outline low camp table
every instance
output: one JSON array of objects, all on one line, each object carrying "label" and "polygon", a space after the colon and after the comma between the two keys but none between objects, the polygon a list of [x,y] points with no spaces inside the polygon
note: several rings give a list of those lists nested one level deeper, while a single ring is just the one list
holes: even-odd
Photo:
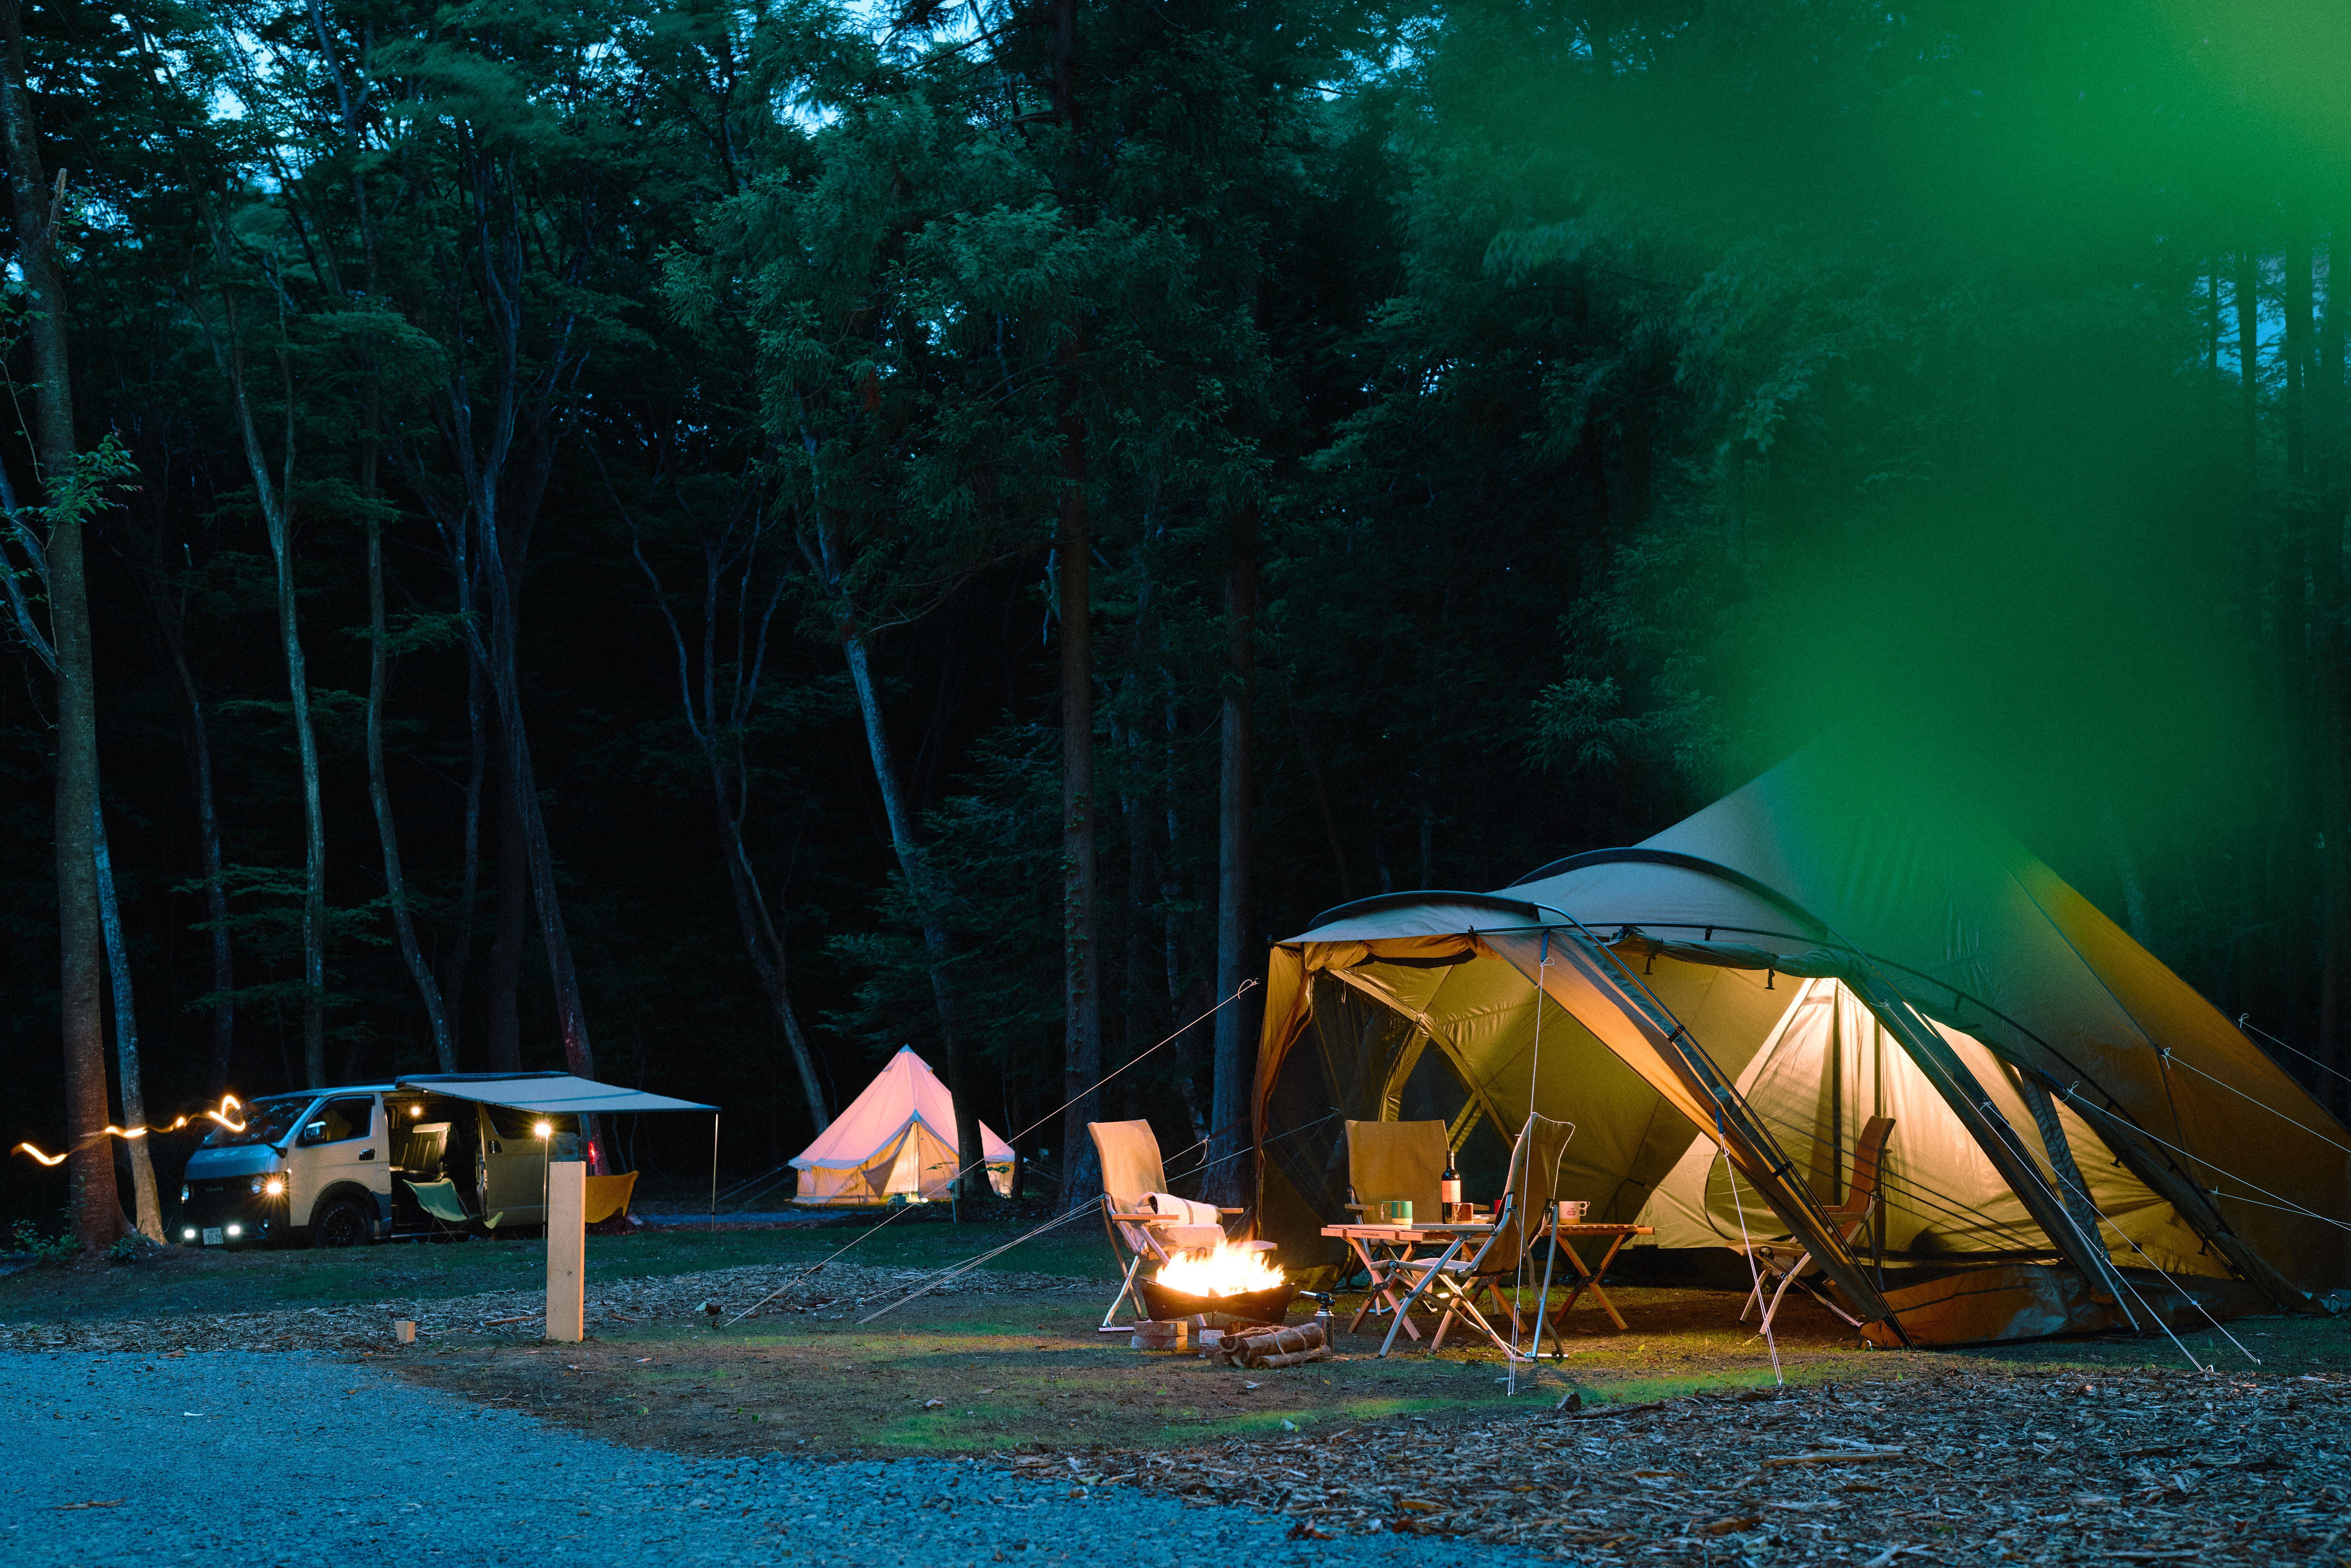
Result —
[{"label": "low camp table", "polygon": [[[1378,1311],[1395,1312],[1402,1306],[1397,1285],[1398,1265],[1413,1258],[1418,1247],[1431,1245],[1448,1248],[1458,1242],[1472,1241],[1491,1231],[1492,1222],[1386,1224],[1352,1222],[1322,1228],[1322,1236],[1345,1240],[1366,1270],[1371,1282],[1364,1305],[1351,1322],[1349,1333],[1358,1332],[1364,1319]],[[1626,1239],[1655,1234],[1653,1228],[1631,1224],[1602,1223],[1561,1223],[1552,1228],[1553,1240],[1583,1277],[1556,1312],[1546,1314],[1553,1325],[1587,1293],[1601,1305],[1620,1333],[1629,1328],[1599,1281]],[[1578,1239],[1594,1241],[1605,1239],[1608,1243],[1596,1267],[1588,1266],[1573,1243]],[[1421,1336],[1406,1316],[1400,1325],[1416,1342]]]}]

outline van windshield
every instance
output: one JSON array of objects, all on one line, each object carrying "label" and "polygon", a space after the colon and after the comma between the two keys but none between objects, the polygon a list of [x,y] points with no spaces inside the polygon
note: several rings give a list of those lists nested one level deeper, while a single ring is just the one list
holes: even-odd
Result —
[{"label": "van windshield", "polygon": [[258,1101],[245,1108],[245,1130],[240,1132],[218,1125],[203,1140],[202,1148],[219,1148],[273,1145],[282,1141],[292,1129],[298,1116],[312,1102],[308,1096]]}]

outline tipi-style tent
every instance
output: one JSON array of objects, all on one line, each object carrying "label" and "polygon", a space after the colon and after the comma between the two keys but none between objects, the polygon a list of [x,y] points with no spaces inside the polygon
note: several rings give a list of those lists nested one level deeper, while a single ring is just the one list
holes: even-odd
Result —
[{"label": "tipi-style tent", "polygon": [[[949,1092],[911,1047],[904,1047],[813,1144],[789,1163],[799,1172],[796,1203],[851,1207],[883,1205],[894,1195],[928,1199],[946,1199],[957,1165],[955,1104]],[[1014,1153],[1002,1138],[983,1124],[980,1128],[989,1185],[998,1197],[1009,1197]]]},{"label": "tipi-style tent", "polygon": [[[1642,845],[1571,856],[1493,894],[1399,893],[1342,905],[1272,951],[1256,1092],[1261,1230],[1301,1261],[1324,1255],[1317,1231],[1346,1201],[1343,1119],[1447,1119],[1466,1175],[1497,1157],[1531,1109],[1573,1122],[1562,1195],[1590,1200],[1593,1218],[1654,1225],[1660,1247],[1719,1247],[1746,1236],[1794,1235],[1880,1343],[1959,1343],[2207,1320],[2207,1313],[2351,1309],[2351,1134],[2204,1000],[1978,811],[1917,784],[1889,787],[1825,745],[1807,751]],[[1841,1199],[1855,1139],[1876,1113],[1896,1117],[1876,1235],[1848,1249],[1818,1212]]]}]

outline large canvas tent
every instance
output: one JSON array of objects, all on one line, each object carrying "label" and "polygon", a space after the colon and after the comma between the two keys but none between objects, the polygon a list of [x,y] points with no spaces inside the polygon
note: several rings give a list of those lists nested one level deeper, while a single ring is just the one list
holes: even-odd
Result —
[{"label": "large canvas tent", "polygon": [[[1333,909],[1272,951],[1256,1092],[1261,1230],[1303,1261],[1345,1199],[1344,1119],[1447,1119],[1466,1172],[1492,1162],[1531,1109],[1575,1123],[1562,1194],[1590,1200],[1594,1218],[1654,1225],[1662,1247],[1717,1247],[1744,1236],[1794,1235],[1881,1343],[1954,1343],[2205,1320],[2205,1313],[2351,1308],[2351,1134],[2210,1006],[1977,810],[1919,783],[1894,786],[1821,746],[1640,845],[1571,856],[1496,892],[1385,894]],[[1854,1139],[1874,1113],[1896,1117],[1876,1235],[1848,1249],[1818,1213],[1839,1199]]]},{"label": "large canvas tent", "polygon": [[[831,1206],[868,1206],[885,1203],[894,1195],[928,1199],[946,1198],[957,1166],[955,1104],[949,1092],[911,1047],[904,1047],[821,1135],[789,1163],[799,1172],[796,1203]],[[1014,1155],[1003,1139],[983,1124],[980,1128],[988,1182],[998,1197],[1009,1196]]]}]

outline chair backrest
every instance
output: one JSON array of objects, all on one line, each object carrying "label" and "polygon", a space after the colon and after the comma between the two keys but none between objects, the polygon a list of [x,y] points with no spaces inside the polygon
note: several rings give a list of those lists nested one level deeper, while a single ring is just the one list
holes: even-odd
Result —
[{"label": "chair backrest", "polygon": [[450,1125],[447,1122],[413,1123],[399,1129],[401,1134],[392,1164],[396,1168],[433,1176],[441,1175],[445,1158]]},{"label": "chair backrest", "polygon": [[1367,1206],[1395,1199],[1412,1202],[1415,1219],[1423,1223],[1437,1220],[1442,1175],[1451,1157],[1447,1124],[1441,1121],[1392,1122],[1350,1120],[1345,1124],[1348,1148],[1349,1177],[1356,1203]]},{"label": "chair backrest", "polygon": [[1168,1188],[1157,1140],[1147,1119],[1087,1124],[1099,1157],[1104,1194],[1118,1212],[1134,1213],[1144,1208],[1143,1195]]},{"label": "chair backrest", "polygon": [[1513,1146],[1503,1201],[1498,1213],[1496,1228],[1471,1265],[1473,1273],[1497,1273],[1513,1270],[1527,1246],[1527,1223],[1531,1215],[1539,1228],[1557,1196],[1559,1173],[1565,1147],[1576,1130],[1573,1124],[1531,1113]]},{"label": "chair backrest", "polygon": [[1829,1212],[1840,1218],[1848,1244],[1853,1241],[1855,1229],[1868,1218],[1876,1201],[1885,1154],[1896,1121],[1890,1117],[1878,1114],[1868,1119],[1855,1145],[1845,1200]]}]

